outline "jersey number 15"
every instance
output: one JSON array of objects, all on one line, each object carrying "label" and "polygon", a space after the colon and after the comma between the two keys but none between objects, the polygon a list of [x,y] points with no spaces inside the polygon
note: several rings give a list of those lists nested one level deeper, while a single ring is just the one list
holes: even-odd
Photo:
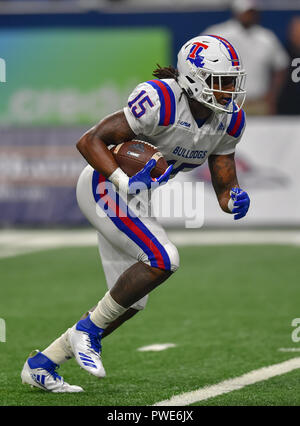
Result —
[{"label": "jersey number 15", "polygon": [[151,107],[155,106],[154,105],[148,95],[144,96],[142,96],[146,94],[145,90],[142,90],[132,101],[128,102],[128,105],[131,110],[133,114],[136,118],[139,118],[145,114],[146,110],[145,103],[149,103],[147,104]]}]

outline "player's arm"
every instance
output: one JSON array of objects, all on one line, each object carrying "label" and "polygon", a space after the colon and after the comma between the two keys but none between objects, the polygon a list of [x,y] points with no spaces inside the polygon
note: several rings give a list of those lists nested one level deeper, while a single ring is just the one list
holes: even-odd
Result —
[{"label": "player's arm", "polygon": [[156,162],[153,158],[148,162],[142,170],[132,177],[128,177],[119,166],[107,146],[112,145],[117,145],[124,142],[132,140],[136,135],[131,128],[123,111],[119,111],[107,117],[83,135],[78,142],[76,146],[79,151],[91,166],[106,177],[123,193],[135,193],[136,189],[148,189],[155,185],[156,187],[167,182],[172,170],[171,166],[158,178],[154,180],[151,176],[151,170],[156,166]]},{"label": "player's arm", "polygon": [[223,211],[230,213],[232,212],[228,208],[228,204],[230,197],[230,192],[231,188],[239,186],[236,174],[236,170],[234,157],[234,153],[226,155],[210,155],[208,159],[209,167],[211,175],[212,184],[218,199],[219,204]]},{"label": "player's arm", "polygon": [[234,157],[234,153],[224,155],[210,155],[208,160],[212,183],[220,206],[224,212],[235,214],[234,219],[239,219],[246,215],[250,204],[250,200],[247,193],[239,188],[238,180],[237,177]]},{"label": "player's arm", "polygon": [[136,136],[130,127],[123,111],[120,111],[106,117],[98,124],[92,128],[81,137],[76,146],[79,151],[89,164],[97,171],[107,177],[111,176],[114,171],[119,167],[113,155],[106,146],[112,145],[116,145],[126,141],[129,141]]}]

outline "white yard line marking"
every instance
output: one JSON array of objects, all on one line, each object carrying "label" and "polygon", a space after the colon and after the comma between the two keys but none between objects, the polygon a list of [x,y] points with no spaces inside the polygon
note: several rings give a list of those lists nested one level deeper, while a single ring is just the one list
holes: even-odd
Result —
[{"label": "white yard line marking", "polygon": [[215,385],[207,386],[194,391],[185,393],[171,397],[170,399],[158,402],[153,406],[184,406],[188,405],[227,393],[244,388],[246,386],[269,379],[276,376],[281,375],[300,368],[300,356],[280,363],[254,370],[239,377],[226,380]]},{"label": "white yard line marking", "polygon": [[245,245],[254,244],[268,244],[291,245],[300,246],[300,231],[276,231],[272,230],[268,231],[252,230],[229,230],[225,231],[220,230],[204,231],[200,231],[191,232],[187,231],[177,231],[167,232],[172,242],[176,245],[224,245],[228,244],[232,245],[247,244]]},{"label": "white yard line marking", "polygon": [[141,347],[137,349],[137,350],[141,352],[152,351],[161,351],[165,350],[169,348],[176,347],[176,345],[172,343],[167,343],[163,344],[154,344],[146,346]]},{"label": "white yard line marking", "polygon": [[[97,246],[97,232],[91,229],[87,230],[74,230],[6,230],[0,231],[0,258],[15,256],[38,251],[60,248],[61,247],[74,247]],[[183,230],[177,231],[168,231],[169,238],[176,246],[230,245],[247,244],[266,244],[289,245],[300,246],[300,231],[275,231],[239,230],[217,231],[202,230],[190,232]]]},{"label": "white yard line marking", "polygon": [[283,352],[300,352],[300,348],[279,348],[278,351]]},{"label": "white yard line marking", "polygon": [[17,230],[11,231],[0,231],[0,258],[16,256],[45,250],[67,247],[72,247],[97,246],[97,235],[95,231],[75,230],[54,231],[48,230],[43,231]]}]

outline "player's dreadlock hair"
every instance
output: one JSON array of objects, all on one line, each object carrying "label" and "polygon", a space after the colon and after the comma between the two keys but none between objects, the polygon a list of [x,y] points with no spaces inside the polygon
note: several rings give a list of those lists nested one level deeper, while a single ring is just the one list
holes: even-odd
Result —
[{"label": "player's dreadlock hair", "polygon": [[153,76],[159,79],[175,79],[177,82],[178,74],[178,70],[172,66],[170,65],[167,67],[161,67],[158,63],[157,66],[158,68],[153,71]]},{"label": "player's dreadlock hair", "polygon": [[[158,68],[153,71],[152,75],[157,78],[160,79],[174,79],[177,83],[178,79],[178,76],[179,74],[177,69],[170,65],[167,67],[161,67],[158,63],[157,66]],[[182,91],[179,98],[179,102],[181,99],[183,94],[184,94],[188,97],[187,93],[182,88]]]}]

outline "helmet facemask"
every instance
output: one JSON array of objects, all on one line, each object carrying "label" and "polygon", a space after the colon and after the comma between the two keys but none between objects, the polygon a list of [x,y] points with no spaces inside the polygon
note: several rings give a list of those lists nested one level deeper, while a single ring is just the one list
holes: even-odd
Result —
[{"label": "helmet facemask", "polygon": [[[203,69],[202,72],[207,75],[199,78],[204,80],[203,82],[203,89],[201,93],[195,94],[194,98],[198,101],[204,104],[216,112],[224,112],[231,113],[239,111],[242,107],[245,101],[246,93],[245,87],[246,79],[246,73],[243,71],[237,71],[237,73],[231,73],[221,74],[208,72],[207,74]],[[217,101],[220,93],[229,99],[225,105]],[[232,80],[232,87],[230,87],[230,83],[226,83]],[[227,87],[231,90],[226,90]]]}]

